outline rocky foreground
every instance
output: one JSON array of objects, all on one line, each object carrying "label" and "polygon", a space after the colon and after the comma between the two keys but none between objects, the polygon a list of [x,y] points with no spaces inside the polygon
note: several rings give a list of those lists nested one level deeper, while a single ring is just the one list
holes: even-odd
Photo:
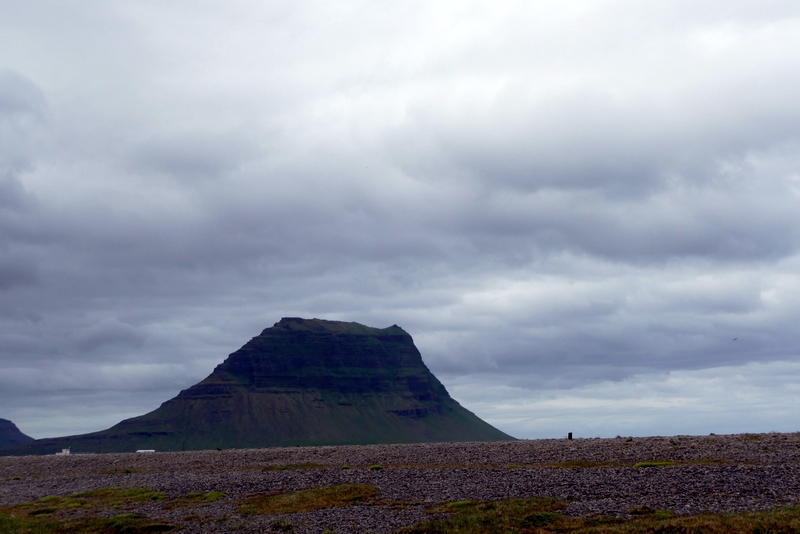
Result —
[{"label": "rocky foreground", "polygon": [[[50,456],[0,457],[0,505],[18,504],[51,495],[65,495],[103,487],[146,488],[164,492],[173,500],[194,492],[222,491],[227,496],[208,505],[176,508],[157,502],[136,504],[135,512],[176,525],[176,532],[269,532],[280,518],[291,523],[296,533],[345,532],[388,532],[430,517],[427,510],[445,501],[490,500],[540,495],[557,498],[569,504],[563,513],[575,516],[611,515],[626,516],[635,507],[666,509],[681,514],[758,510],[800,503],[800,433],[747,435],[515,441],[499,442],[280,448],[189,452]],[[253,494],[290,491],[347,483],[370,484],[380,488],[376,499],[366,504],[278,516],[243,516],[238,513],[239,502]],[[663,466],[635,467],[640,462],[673,462]],[[108,516],[120,512],[108,509]]]}]

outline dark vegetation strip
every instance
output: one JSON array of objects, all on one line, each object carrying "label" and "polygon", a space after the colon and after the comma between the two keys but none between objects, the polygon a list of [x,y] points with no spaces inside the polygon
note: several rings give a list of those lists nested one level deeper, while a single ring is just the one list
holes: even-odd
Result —
[{"label": "dark vegetation strip", "polygon": [[[80,533],[101,534],[139,534],[170,531],[176,527],[167,523],[152,520],[132,512],[138,504],[149,502],[162,502],[166,508],[206,506],[226,496],[224,492],[190,493],[185,496],[169,500],[165,493],[146,488],[123,488],[110,487],[75,493],[68,496],[48,496],[29,502],[0,508],[0,534],[76,534]],[[112,517],[97,517],[108,510],[115,510],[124,512]]]},{"label": "dark vegetation strip", "polygon": [[[491,501],[461,501],[446,503],[429,509],[431,519],[401,529],[398,534],[562,534],[777,534],[800,533],[800,505],[767,511],[728,514],[706,514],[680,517],[667,510],[655,510],[645,506],[630,509],[627,517],[599,517],[579,518],[566,516],[560,513],[568,505],[556,499],[543,497]],[[177,526],[151,519],[135,513],[137,503],[158,502],[165,510],[186,506],[205,506],[227,496],[221,492],[195,492],[170,500],[164,493],[145,488],[102,488],[66,496],[50,496],[26,503],[0,508],[0,534],[140,534],[171,531]],[[404,505],[377,499],[378,487],[365,484],[340,484],[285,493],[257,494],[239,503],[239,513],[244,516],[290,514],[354,505]],[[294,528],[287,518],[277,518],[270,527],[278,531],[290,531]],[[123,513],[111,517],[102,517],[110,510],[117,510]]]},{"label": "dark vegetation strip", "polygon": [[144,517],[134,514],[122,514],[109,518],[100,518],[96,517],[73,520],[54,520],[24,517],[20,517],[5,511],[0,511],[0,534],[141,534],[172,531],[175,527],[168,524],[150,520]]},{"label": "dark vegetation strip", "polygon": [[400,530],[400,534],[488,534],[492,533],[515,534],[563,533],[568,534],[787,534],[800,532],[800,507],[789,507],[768,511],[731,514],[707,514],[677,517],[670,511],[640,507],[629,510],[631,518],[609,517],[575,518],[557,513],[567,505],[551,498],[534,497],[532,498],[484,502],[463,501],[450,503],[432,510],[439,513],[450,513],[449,517],[429,520]]}]

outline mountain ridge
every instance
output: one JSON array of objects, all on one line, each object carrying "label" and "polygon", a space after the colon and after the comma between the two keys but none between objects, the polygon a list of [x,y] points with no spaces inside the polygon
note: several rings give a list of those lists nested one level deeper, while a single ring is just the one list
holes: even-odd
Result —
[{"label": "mountain ridge", "polygon": [[41,440],[0,452],[4,454],[43,454],[70,447],[75,452],[117,452],[140,449],[173,450],[191,450],[215,448],[254,448],[275,446],[429,442],[434,441],[488,441],[513,439],[463,408],[427,368],[410,335],[397,325],[384,328],[373,328],[358,323],[285,317],[253,338],[218,365],[209,376],[147,414],[122,421],[107,430],[83,435]]},{"label": "mountain ridge", "polygon": [[0,448],[22,444],[34,441],[34,438],[28,436],[21,432],[13,422],[9,420],[0,418]]}]

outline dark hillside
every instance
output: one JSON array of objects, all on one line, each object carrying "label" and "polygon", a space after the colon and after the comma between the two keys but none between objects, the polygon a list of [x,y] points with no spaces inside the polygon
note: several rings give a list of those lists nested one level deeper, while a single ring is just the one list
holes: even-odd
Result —
[{"label": "dark hillside", "polygon": [[232,354],[204,380],[179,394],[151,413],[124,421],[107,430],[86,435],[40,440],[6,453],[50,453],[69,447],[74,452],[121,452],[142,449],[171,450],[192,450],[216,448],[252,448],[276,446],[507,440],[512,438],[483,421],[457,403],[425,365],[410,335],[397,326],[379,329],[357,324],[316,319],[284,318]]},{"label": "dark hillside", "polygon": [[4,419],[0,419],[0,448],[16,445],[24,444],[33,441],[34,439],[24,434],[18,429],[14,423],[9,420]]}]

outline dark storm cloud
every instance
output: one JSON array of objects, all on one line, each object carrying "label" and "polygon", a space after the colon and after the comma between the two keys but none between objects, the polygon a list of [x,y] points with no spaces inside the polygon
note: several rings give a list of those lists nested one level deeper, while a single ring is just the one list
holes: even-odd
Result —
[{"label": "dark storm cloud", "polygon": [[[264,6],[243,1],[227,5],[85,2],[69,13],[54,2],[0,7],[0,101],[0,407],[21,415],[43,435],[56,433],[57,406],[102,402],[115,407],[107,422],[150,409],[209,373],[220,360],[282,316],[312,316],[386,326],[397,323],[413,335],[430,367],[453,385],[474,381],[500,393],[487,412],[509,422],[523,417],[502,400],[579,389],[608,395],[605,383],[615,381],[635,393],[676,373],[687,383],[709,370],[765,363],[764,376],[797,360],[799,305],[800,185],[798,8],[794,2],[680,2],[658,7],[631,2],[603,3],[464,5],[413,3],[404,6],[308,3]],[[97,415],[76,423],[76,431],[96,429]],[[485,395],[476,387],[461,390],[483,404]]]}]

